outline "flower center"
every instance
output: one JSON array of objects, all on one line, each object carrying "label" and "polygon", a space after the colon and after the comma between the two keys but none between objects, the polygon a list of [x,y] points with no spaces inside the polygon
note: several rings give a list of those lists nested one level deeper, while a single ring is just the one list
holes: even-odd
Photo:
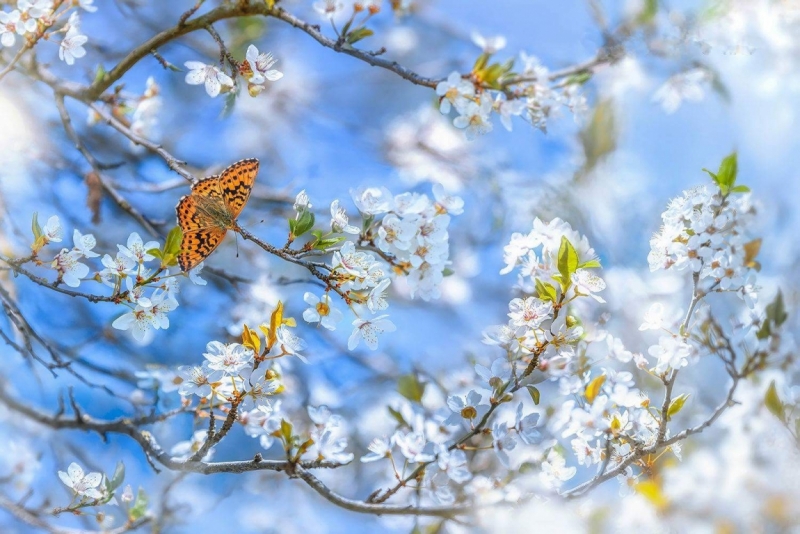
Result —
[{"label": "flower center", "polygon": [[322,301],[321,301],[316,305],[316,309],[320,316],[327,316],[330,312],[330,308],[327,304]]}]

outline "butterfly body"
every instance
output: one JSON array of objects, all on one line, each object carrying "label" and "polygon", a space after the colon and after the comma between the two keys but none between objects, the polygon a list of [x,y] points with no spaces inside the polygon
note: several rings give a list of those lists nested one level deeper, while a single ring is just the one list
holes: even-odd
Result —
[{"label": "butterfly body", "polygon": [[191,193],[181,198],[176,208],[178,223],[183,232],[181,251],[177,258],[182,271],[188,271],[195,267],[211,254],[221,243],[228,230],[237,230],[236,219],[247,202],[258,172],[259,162],[255,159],[245,159],[231,165],[220,174],[203,179],[192,186]]}]

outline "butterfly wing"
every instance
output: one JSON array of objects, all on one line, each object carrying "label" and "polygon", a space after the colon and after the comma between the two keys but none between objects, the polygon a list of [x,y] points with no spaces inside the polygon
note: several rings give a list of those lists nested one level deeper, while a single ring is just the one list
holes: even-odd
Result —
[{"label": "butterfly wing", "polygon": [[234,220],[241,212],[248,200],[258,172],[259,166],[259,160],[252,158],[239,161],[231,165],[224,170],[219,177],[219,188],[226,205]]},{"label": "butterfly wing", "polygon": [[213,219],[210,218],[205,210],[200,209],[198,205],[197,197],[192,193],[181,198],[176,208],[177,220],[184,234],[193,231],[213,226]]},{"label": "butterfly wing", "polygon": [[203,179],[194,184],[191,189],[192,194],[198,195],[218,200],[224,201],[223,195],[220,186],[219,175],[214,175]]},{"label": "butterfly wing", "polygon": [[181,244],[181,251],[177,258],[182,271],[186,272],[192,269],[207,258],[219,245],[225,236],[226,232],[225,228],[213,227],[209,227],[186,232],[184,232]]}]

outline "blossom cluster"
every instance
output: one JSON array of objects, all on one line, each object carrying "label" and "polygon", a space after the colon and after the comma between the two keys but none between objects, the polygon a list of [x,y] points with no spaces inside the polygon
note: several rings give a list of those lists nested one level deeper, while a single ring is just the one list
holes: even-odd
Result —
[{"label": "blossom cluster", "polygon": [[[59,58],[68,65],[73,65],[75,60],[85,56],[86,52],[83,46],[89,39],[80,32],[80,18],[77,10],[72,11],[67,22],[59,29],[49,33],[45,33],[55,25],[60,18],[74,7],[83,9],[88,12],[94,12],[98,9],[93,4],[95,0],[77,0],[73,2],[55,2],[51,0],[18,0],[8,4],[16,7],[10,11],[0,11],[0,44],[4,47],[13,47],[17,41],[16,37],[21,36],[23,41],[36,42],[43,37],[49,37],[57,33],[65,33],[59,45]],[[63,5],[64,9],[58,11]]]},{"label": "blossom cluster", "polygon": [[[196,396],[201,400],[199,407],[210,406],[225,410],[234,404],[236,408],[236,421],[242,425],[247,435],[258,439],[261,446],[268,451],[277,442],[282,442],[287,453],[294,451],[297,458],[310,461],[327,461],[347,464],[354,456],[346,451],[347,441],[343,434],[342,418],[334,414],[325,406],[307,408],[311,424],[304,437],[293,436],[291,427],[288,414],[282,410],[281,401],[275,398],[286,389],[281,380],[281,366],[275,362],[268,366],[260,365],[267,353],[259,354],[251,344],[246,345],[235,343],[224,344],[216,340],[208,343],[204,362],[198,366],[184,366],[179,368],[174,378],[169,381],[185,399]],[[171,454],[178,459],[187,459],[200,450],[208,439],[208,430],[197,430],[189,440],[178,443],[172,447]],[[204,456],[204,460],[210,460],[215,449],[210,446]],[[284,344],[279,340],[277,345],[284,349]]]},{"label": "blossom cluster", "polygon": [[731,291],[737,293],[752,309],[755,303],[755,256],[758,252],[760,240],[748,240],[745,231],[755,213],[745,186],[725,192],[717,185],[702,185],[686,191],[679,197],[672,200],[662,216],[663,226],[650,241],[651,250],[648,259],[651,271],[663,269],[683,270],[688,269],[697,275],[705,290]]},{"label": "blossom cluster", "polygon": [[[472,461],[464,451],[465,432],[472,433],[482,429],[486,445],[476,448],[490,451],[504,469],[514,469],[508,453],[516,448],[518,443],[533,445],[540,442],[542,436],[537,428],[539,414],[525,409],[522,402],[518,403],[512,417],[496,417],[491,425],[478,421],[490,414],[490,404],[497,404],[498,400],[491,395],[492,388],[483,384],[485,395],[473,389],[465,395],[449,395],[445,406],[424,406],[420,399],[410,402],[406,401],[391,410],[399,426],[391,435],[373,439],[368,448],[369,452],[361,457],[361,462],[366,463],[388,460],[396,478],[401,479],[424,468],[424,476],[419,478],[421,494],[440,504],[451,504],[461,497],[479,494],[488,480],[487,476],[473,474]],[[504,485],[499,479],[492,479],[496,488]],[[482,374],[485,370],[478,366],[475,371]],[[400,465],[404,466],[402,471],[398,471]]]},{"label": "blossom cluster", "polygon": [[[512,130],[512,117],[520,116],[532,125],[544,131],[549,117],[560,107],[565,106],[578,115],[587,109],[586,98],[579,92],[579,83],[565,83],[552,87],[549,70],[540,64],[538,59],[523,52],[519,55],[522,66],[517,73],[512,72],[514,60],[502,64],[490,62],[491,57],[506,46],[506,40],[504,36],[486,37],[474,31],[472,41],[482,52],[470,74],[463,75],[456,71],[440,82],[435,89],[439,99],[439,110],[446,115],[454,109],[457,115],[453,121],[453,125],[464,130],[467,138],[472,139],[493,130],[491,118],[493,114],[499,115],[501,124],[508,130]],[[312,6],[318,14],[330,22],[339,39],[352,44],[374,33],[366,27],[366,22],[380,11],[380,0],[354,2],[352,14],[340,32],[334,21],[345,11],[345,4],[339,0],[318,0]],[[392,6],[396,13],[406,13],[410,7],[407,2],[392,1]],[[365,12],[363,20],[356,21],[357,14]]]},{"label": "blossom cluster", "polygon": [[[283,77],[283,73],[271,67],[278,61],[269,53],[260,53],[256,47],[250,44],[246,52],[245,60],[238,65],[238,74],[248,81],[248,91],[251,97],[255,97],[265,89],[267,81],[277,81]],[[197,61],[186,61],[185,65],[189,71],[185,77],[186,84],[195,85],[204,85],[207,94],[213,98],[224,92],[230,91],[235,85],[234,79],[217,66],[207,64]]]},{"label": "blossom cluster", "polygon": [[[114,301],[131,309],[113,321],[112,326],[120,330],[129,330],[137,341],[146,342],[153,330],[169,328],[168,314],[178,306],[177,296],[180,289],[178,277],[183,275],[178,269],[170,269],[166,262],[163,250],[157,241],[144,242],[137,232],[130,234],[125,245],[117,245],[118,251],[114,257],[106,253],[101,259],[102,269],[96,272],[92,278],[86,279],[91,269],[81,260],[97,258],[101,255],[93,251],[97,243],[93,234],[82,234],[77,228],[73,232],[73,248],[62,248],[47,265],[57,272],[57,282],[76,289],[86,280],[97,281],[111,288]],[[32,247],[37,265],[46,264],[38,256],[42,248],[50,243],[60,243],[63,239],[63,229],[57,216],[51,216],[42,228],[34,218],[35,240]],[[200,276],[201,267],[188,274],[190,280],[197,285],[206,285],[205,281]],[[158,259],[158,265],[146,265]]]},{"label": "blossom cluster", "polygon": [[[586,100],[575,84],[566,84],[560,91],[551,87],[549,70],[540,64],[538,59],[525,53],[520,54],[522,68],[518,74],[511,74],[512,62],[502,67],[498,64],[486,66],[493,54],[505,47],[506,41],[503,37],[487,38],[473,33],[473,42],[481,48],[483,52],[471,74],[466,76],[453,72],[436,86],[436,92],[440,100],[439,108],[442,114],[449,114],[452,108],[457,114],[453,121],[454,126],[465,130],[465,135],[469,140],[493,130],[491,119],[493,113],[498,114],[501,123],[508,131],[512,130],[512,117],[520,116],[535,127],[545,131],[548,119],[558,107],[565,106],[575,113],[581,113],[587,109]],[[508,90],[501,87],[506,82],[513,83],[513,89]],[[497,86],[496,90],[485,88],[486,83]]]},{"label": "blossom cluster", "polygon": [[[355,235],[355,241],[346,241],[333,251],[329,278],[331,285],[321,296],[308,292],[303,297],[309,307],[302,316],[308,323],[317,323],[332,331],[344,315],[333,304],[329,291],[334,288],[343,297],[356,316],[348,345],[351,351],[362,341],[373,351],[378,347],[378,335],[395,330],[395,326],[384,312],[388,307],[387,291],[394,277],[403,276],[411,296],[428,301],[440,297],[440,287],[449,264],[449,238],[448,229],[452,215],[463,213],[463,200],[447,194],[442,186],[438,184],[433,187],[434,199],[424,194],[410,192],[393,196],[385,187],[360,188],[351,192],[362,219],[362,228],[351,225],[346,212],[337,199],[331,205],[330,233],[315,232],[315,247],[339,244],[346,238],[335,234]],[[313,225],[310,200],[303,190],[295,201],[296,218],[292,222],[293,232],[305,231]],[[364,319],[368,313],[374,317]]]}]

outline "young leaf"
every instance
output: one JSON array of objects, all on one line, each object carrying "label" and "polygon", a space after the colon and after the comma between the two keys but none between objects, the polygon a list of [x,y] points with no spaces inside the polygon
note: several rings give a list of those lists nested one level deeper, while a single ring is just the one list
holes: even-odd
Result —
[{"label": "young leaf", "polygon": [[767,317],[776,327],[780,327],[785,322],[788,317],[785,307],[782,291],[779,290],[775,298],[775,300],[766,307],[766,313]]},{"label": "young leaf", "polygon": [[398,380],[398,392],[406,398],[414,402],[418,403],[421,401],[425,388],[424,384],[420,383],[416,375],[412,373],[412,374],[403,375]]},{"label": "young leaf", "polygon": [[600,375],[594,379],[586,386],[585,391],[585,396],[589,404],[593,403],[606,379],[606,375]]},{"label": "young leaf", "polygon": [[[301,236],[313,228],[315,221],[315,217],[313,213],[309,211],[304,211],[296,221],[293,228],[292,233],[295,237]],[[291,228],[291,222],[290,225]]]},{"label": "young leaf", "polygon": [[124,480],[125,474],[125,468],[124,463],[120,461],[117,465],[115,469],[114,473],[110,479],[106,478],[106,486],[110,494],[119,487],[120,487]]},{"label": "young leaf", "polygon": [[555,288],[552,284],[542,282],[542,281],[537,278],[535,282],[537,294],[540,299],[547,301],[555,302],[557,299],[557,292]]},{"label": "young leaf", "polygon": [[567,238],[562,236],[562,238],[558,254],[558,268],[562,287],[565,288],[569,287],[571,275],[577,270],[579,261],[577,252],[574,247]]},{"label": "young leaf", "polygon": [[129,512],[129,518],[131,521],[135,521],[141,518],[145,513],[147,508],[148,500],[147,496],[144,490],[140,487],[138,491],[137,496],[132,507]]},{"label": "young leaf", "polygon": [[399,425],[408,427],[410,426],[405,420],[402,414],[398,411],[394,409],[389,405],[387,408],[391,416],[397,421]]},{"label": "young leaf", "polygon": [[669,420],[682,409],[685,403],[689,396],[689,394],[683,394],[673,399],[669,406],[667,413],[667,420]]},{"label": "young leaf", "polygon": [[755,259],[761,250],[762,241],[761,237],[744,244],[743,246],[745,254],[744,265],[750,268],[760,270],[760,263]]},{"label": "young leaf", "polygon": [[367,28],[361,28],[354,30],[347,35],[346,41],[350,44],[354,44],[359,41],[367,37],[374,35],[374,33],[371,29]]},{"label": "young leaf", "polygon": [[32,230],[34,237],[36,241],[43,237],[42,229],[38,221],[38,212],[34,212],[32,222]]},{"label": "young leaf", "polygon": [[738,171],[737,153],[733,152],[722,160],[719,169],[717,173],[718,183],[723,194],[728,193],[735,183]]},{"label": "young leaf", "polygon": [[243,345],[253,350],[256,354],[260,353],[261,342],[257,332],[251,330],[246,324],[243,325],[242,342]]},{"label": "young leaf", "polygon": [[292,440],[293,425],[288,421],[284,419],[281,419],[280,428],[280,434],[283,440],[287,447],[291,446]]},{"label": "young leaf", "polygon": [[168,234],[164,247],[164,251],[165,255],[172,255],[177,256],[180,252],[180,248],[183,236],[182,230],[179,226],[175,226]]},{"label": "young leaf", "polygon": [[540,392],[536,387],[532,385],[527,385],[529,386],[526,386],[531,397],[535,405],[538,405],[540,401]]},{"label": "young leaf", "polygon": [[592,259],[581,263],[578,266],[578,268],[588,269],[591,268],[601,268],[602,266],[599,260],[597,259]]},{"label": "young leaf", "polygon": [[777,392],[775,381],[773,380],[767,390],[765,396],[764,401],[765,405],[770,412],[783,422],[785,422],[785,410],[784,405]]}]

